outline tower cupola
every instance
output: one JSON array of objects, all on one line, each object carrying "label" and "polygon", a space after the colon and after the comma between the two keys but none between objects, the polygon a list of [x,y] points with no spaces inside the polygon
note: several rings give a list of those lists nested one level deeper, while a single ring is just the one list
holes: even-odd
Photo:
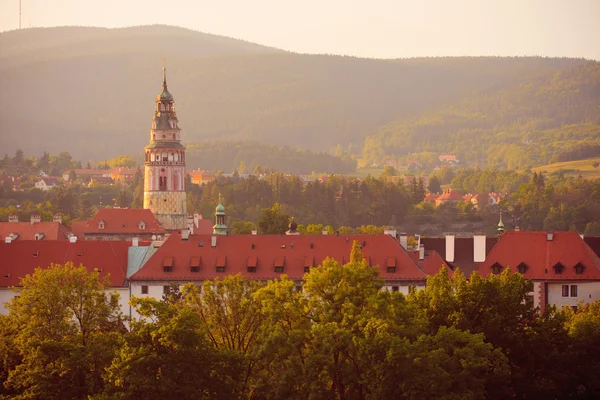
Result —
[{"label": "tower cupola", "polygon": [[215,210],[215,224],[213,227],[213,235],[227,235],[227,230],[226,219],[225,208],[221,202],[221,198],[219,195],[219,203]]}]

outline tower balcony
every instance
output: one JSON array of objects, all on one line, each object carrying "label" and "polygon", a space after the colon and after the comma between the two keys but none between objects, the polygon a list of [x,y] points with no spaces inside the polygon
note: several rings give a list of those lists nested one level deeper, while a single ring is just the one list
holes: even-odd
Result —
[{"label": "tower balcony", "polygon": [[184,166],[185,168],[185,161],[148,161],[143,164],[146,166]]}]

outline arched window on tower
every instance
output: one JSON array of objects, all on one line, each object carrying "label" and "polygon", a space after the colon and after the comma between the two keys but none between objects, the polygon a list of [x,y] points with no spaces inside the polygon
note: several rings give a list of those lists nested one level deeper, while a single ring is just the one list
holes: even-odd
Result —
[{"label": "arched window on tower", "polygon": [[162,191],[166,191],[167,189],[167,177],[163,176],[159,177],[159,190]]}]

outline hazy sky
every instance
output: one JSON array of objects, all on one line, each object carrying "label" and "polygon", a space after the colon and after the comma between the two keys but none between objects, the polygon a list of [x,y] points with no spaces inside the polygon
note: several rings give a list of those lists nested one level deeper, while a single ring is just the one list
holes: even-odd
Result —
[{"label": "hazy sky", "polygon": [[[154,24],[177,25],[205,32],[233,37],[297,52],[342,54],[383,58],[427,56],[486,55],[533,55],[582,57],[600,60],[600,0],[325,0],[26,0],[22,0],[22,27],[42,27],[72,25],[114,27]],[[19,0],[0,0],[0,31],[17,29],[19,21]]]}]

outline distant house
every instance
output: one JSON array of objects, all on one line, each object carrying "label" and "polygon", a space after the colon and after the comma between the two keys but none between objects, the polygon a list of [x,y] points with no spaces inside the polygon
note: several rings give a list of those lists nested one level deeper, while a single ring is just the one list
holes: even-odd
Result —
[{"label": "distant house", "polygon": [[456,155],[452,155],[448,154],[446,155],[441,155],[439,156],[439,160],[442,162],[458,162],[457,157]]},{"label": "distant house", "polygon": [[449,189],[446,191],[435,200],[436,207],[439,207],[440,205],[447,204],[455,204],[462,200],[463,200],[463,196],[459,193],[451,190],[452,189]]},{"label": "distant house", "polygon": [[35,188],[37,188],[46,191],[51,190],[51,189],[60,185],[60,182],[58,178],[52,177],[42,177],[40,180],[35,183]]},{"label": "distant house", "polygon": [[115,168],[110,170],[109,169],[113,181],[125,182],[127,183],[133,181],[134,178],[139,169],[135,168]]},{"label": "distant house", "polygon": [[214,181],[216,178],[215,174],[210,173],[204,170],[200,170],[196,171],[192,170],[188,172],[190,176],[191,180],[193,184],[202,185],[209,182]]}]

